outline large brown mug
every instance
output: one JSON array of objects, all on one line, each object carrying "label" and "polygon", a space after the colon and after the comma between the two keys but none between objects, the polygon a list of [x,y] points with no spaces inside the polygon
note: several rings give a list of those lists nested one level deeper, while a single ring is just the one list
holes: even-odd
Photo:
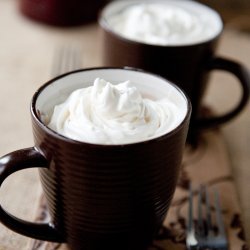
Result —
[{"label": "large brown mug", "polygon": [[[39,168],[40,177],[44,193],[47,200],[51,221],[47,224],[37,224],[20,220],[6,212],[1,206],[0,208],[0,221],[11,229],[21,234],[34,238],[47,241],[66,242],[70,249],[77,250],[123,249],[130,250],[145,249],[152,239],[164,220],[176,186],[191,114],[191,105],[189,101],[179,88],[162,77],[134,69],[110,68],[94,68],[71,72],[60,76],[43,85],[34,95],[31,104],[31,113],[35,146],[10,153],[0,159],[0,185],[10,175],[20,170],[28,168]],[[87,143],[67,138],[50,129],[47,125],[47,118],[55,105],[64,101],[70,93],[76,89],[90,86],[97,76],[113,83],[118,83],[129,79],[144,94],[157,99],[169,96],[179,101],[183,111],[183,116],[177,126],[170,131],[156,138],[134,143],[113,145],[107,145]]]},{"label": "large brown mug", "polygon": [[[223,23],[219,14],[212,9],[206,6],[193,1],[179,0],[180,1],[168,0],[155,0],[150,3],[165,5],[174,4],[181,8],[194,11],[203,17],[208,14],[212,16],[213,21],[217,26],[215,31],[209,39],[201,39],[201,41],[194,42],[182,43],[181,37],[176,44],[172,43],[168,45],[148,43],[141,40],[136,40],[123,34],[121,29],[114,30],[113,18],[120,15],[131,7],[151,2],[147,0],[125,0],[123,1],[115,1],[110,3],[103,9],[99,18],[99,24],[101,28],[102,40],[102,57],[104,66],[128,66],[140,68],[163,76],[172,81],[183,89],[187,94],[191,100],[193,109],[190,126],[189,135],[190,142],[195,142],[200,131],[204,129],[211,128],[226,123],[239,114],[247,104],[249,97],[249,93],[250,79],[249,72],[244,66],[237,62],[224,58],[215,55],[217,45],[223,30]],[[239,81],[239,85],[242,90],[242,93],[238,102],[232,109],[221,115],[211,117],[203,116],[201,111],[203,101],[209,81],[209,75],[212,70],[221,70],[226,71],[234,75]],[[135,25],[137,28],[141,26],[145,28],[142,18]]]}]

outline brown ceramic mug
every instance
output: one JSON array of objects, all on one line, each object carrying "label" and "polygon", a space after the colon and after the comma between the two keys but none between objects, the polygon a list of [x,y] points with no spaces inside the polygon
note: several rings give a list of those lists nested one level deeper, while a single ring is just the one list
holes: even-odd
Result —
[{"label": "brown ceramic mug", "polygon": [[48,0],[19,0],[20,9],[23,14],[28,17],[34,20],[44,23],[52,25],[61,26],[69,26],[78,25],[94,21],[97,19],[98,12],[103,5],[109,1],[107,0]]},{"label": "brown ceramic mug", "polygon": [[[31,113],[35,146],[10,153],[0,159],[0,186],[11,173],[28,168],[39,168],[40,178],[51,217],[51,222],[47,224],[36,224],[18,219],[8,213],[0,206],[0,221],[11,229],[21,234],[34,238],[47,241],[66,242],[70,249],[77,250],[121,249],[132,250],[144,249],[150,243],[165,217],[176,186],[191,114],[191,105],[189,101],[179,88],[162,77],[131,68],[94,68],[71,72],[58,77],[45,84],[34,94],[31,105]],[[111,145],[91,144],[70,139],[55,132],[47,126],[44,117],[51,113],[55,105],[65,100],[70,93],[76,89],[91,85],[97,76],[113,83],[121,82],[128,79],[136,85],[142,94],[156,98],[162,98],[169,95],[179,101],[183,108],[183,116],[177,126],[172,130],[156,138],[144,141],[127,144]]]},{"label": "brown ceramic mug", "polygon": [[[249,98],[249,93],[250,79],[248,70],[240,63],[220,57],[215,55],[217,44],[223,30],[223,24],[220,15],[213,10],[205,6],[194,1],[178,0],[180,1],[166,0],[156,0],[152,2],[164,5],[169,3],[176,4],[180,7],[193,9],[202,15],[213,15],[212,19],[217,22],[217,26],[216,30],[209,39],[196,42],[182,43],[178,40],[178,44],[162,45],[150,43],[128,37],[123,34],[121,30],[114,30],[112,18],[119,15],[132,6],[138,6],[143,3],[150,2],[146,0],[128,0],[124,1],[115,1],[110,3],[103,9],[99,18],[99,24],[101,29],[103,48],[103,66],[117,66],[119,67],[128,66],[140,68],[163,76],[172,81],[182,88],[187,94],[191,100],[193,108],[188,139],[189,137],[190,142],[195,142],[200,130],[217,126],[227,122],[239,114],[246,105]],[[242,90],[242,94],[237,104],[231,110],[224,114],[212,117],[204,117],[201,112],[202,104],[208,85],[209,75],[212,70],[222,70],[233,74],[239,81],[239,85]],[[142,20],[133,25],[140,27]]]}]

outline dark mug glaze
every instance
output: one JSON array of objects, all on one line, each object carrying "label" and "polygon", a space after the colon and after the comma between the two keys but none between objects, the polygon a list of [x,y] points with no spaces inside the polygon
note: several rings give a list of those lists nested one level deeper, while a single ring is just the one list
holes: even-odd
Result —
[{"label": "dark mug glaze", "polygon": [[109,0],[47,0],[19,0],[19,4],[20,10],[24,15],[34,20],[48,24],[52,25],[61,26],[71,26],[78,25],[94,21],[96,21],[100,8],[104,6]]},{"label": "dark mug glaze", "polygon": [[[217,45],[223,29],[223,24],[221,20],[221,31],[211,39],[203,42],[185,45],[153,45],[135,41],[128,39],[113,31],[108,22],[107,12],[112,8],[112,12],[116,8],[120,11],[131,4],[140,3],[144,1],[118,1],[109,4],[103,9],[99,18],[99,25],[101,29],[102,41],[102,57],[104,66],[115,66],[119,67],[128,66],[140,68],[160,75],[172,81],[179,86],[186,92],[190,99],[192,104],[192,114],[189,133],[188,137],[188,141],[193,144],[197,143],[198,136],[201,130],[214,127],[226,123],[239,114],[247,104],[249,97],[250,76],[248,71],[244,66],[237,62],[227,59],[219,57],[215,55]],[[237,104],[229,111],[219,116],[211,117],[202,117],[201,108],[202,110],[202,102],[204,98],[209,81],[209,75],[212,70],[223,70],[235,75],[242,90],[242,94]],[[191,1],[193,5],[198,5],[209,8],[198,3]],[[165,3],[168,1],[158,0],[153,2]],[[221,19],[217,11],[218,17]],[[124,5],[121,7],[118,5]]]},{"label": "dark mug glaze", "polygon": [[[66,242],[71,250],[95,250],[106,249],[133,250],[146,249],[164,220],[174,192],[179,172],[191,114],[191,105],[189,101],[180,89],[163,78],[135,69],[119,69],[97,68],[76,71],[57,77],[40,88],[33,97],[31,105],[31,113],[35,146],[8,154],[0,159],[0,185],[11,174],[22,169],[34,167],[39,168],[41,182],[48,204],[51,220],[49,224],[35,224],[18,219],[6,212],[0,206],[0,221],[11,229],[21,234],[38,239],[49,241]],[[133,82],[147,79],[156,81],[162,86],[170,84],[185,104],[186,110],[183,120],[178,126],[168,133],[156,138],[142,142],[120,145],[102,145],[80,142],[64,137],[48,128],[42,118],[47,111],[46,105],[63,95],[67,96],[74,89],[79,88],[84,80],[90,84],[94,81],[93,76],[103,78],[110,81],[120,82],[129,79]],[[76,84],[69,90],[65,91],[72,82]]]}]

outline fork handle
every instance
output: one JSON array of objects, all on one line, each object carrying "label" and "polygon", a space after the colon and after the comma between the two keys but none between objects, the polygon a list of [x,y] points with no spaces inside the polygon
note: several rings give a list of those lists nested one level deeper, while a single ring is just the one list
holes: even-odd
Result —
[{"label": "fork handle", "polygon": [[[6,226],[12,230],[23,235],[33,238],[41,240],[59,242],[64,242],[63,237],[59,233],[54,227],[52,223],[43,223],[45,224],[34,223],[22,220],[10,214],[2,208],[0,204],[0,221]],[[35,166],[41,168],[48,168],[48,163],[46,159],[33,147],[25,149],[19,150],[6,155],[0,158],[0,187],[8,176],[20,170],[31,168]]]}]

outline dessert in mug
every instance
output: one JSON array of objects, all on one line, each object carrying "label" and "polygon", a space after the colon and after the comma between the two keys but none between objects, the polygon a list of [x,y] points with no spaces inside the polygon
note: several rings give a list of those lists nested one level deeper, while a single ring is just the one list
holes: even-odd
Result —
[{"label": "dessert in mug", "polygon": [[[19,233],[36,239],[54,242],[63,242],[67,244],[67,249],[76,250],[82,249],[86,250],[103,249],[113,250],[146,249],[163,223],[174,192],[179,174],[191,113],[191,103],[183,92],[164,78],[133,68],[89,68],[75,71],[56,77],[40,87],[33,96],[30,109],[31,113],[34,138],[34,147],[19,150],[8,154],[1,158],[0,186],[7,176],[20,170],[38,167],[43,191],[47,201],[50,220],[46,223],[40,224],[28,222],[15,218],[0,207],[0,221],[11,229]],[[97,143],[86,143],[79,140],[73,140],[60,134],[66,131],[77,138],[87,136],[82,139],[97,138]],[[145,141],[144,131],[149,136],[158,136],[162,131],[165,135]],[[136,143],[121,144],[134,138],[143,141]],[[106,145],[106,137],[116,144]],[[59,128],[59,134],[47,126],[55,129]],[[123,136],[117,141],[117,134]],[[139,135],[133,134],[138,129]]]},{"label": "dessert in mug", "polygon": [[180,99],[172,97],[170,92],[168,97],[155,100],[143,97],[142,93],[129,81],[116,84],[109,83],[103,79],[97,78],[92,86],[75,90],[70,95],[63,103],[55,106],[50,122],[48,126],[55,131],[69,138],[85,142],[100,144],[122,144],[138,142],[148,140],[163,135],[177,127],[185,117],[186,111],[182,103],[178,103]]},{"label": "dessert in mug", "polygon": [[125,7],[116,11],[112,10],[107,20],[107,25],[114,31],[120,35],[128,39],[149,44],[162,45],[176,45],[191,44],[206,41],[216,36],[221,31],[222,25],[221,17],[206,7],[201,5],[193,4],[192,1],[166,1],[144,2],[142,3],[133,1],[129,4],[125,5],[127,1],[124,1]]}]

